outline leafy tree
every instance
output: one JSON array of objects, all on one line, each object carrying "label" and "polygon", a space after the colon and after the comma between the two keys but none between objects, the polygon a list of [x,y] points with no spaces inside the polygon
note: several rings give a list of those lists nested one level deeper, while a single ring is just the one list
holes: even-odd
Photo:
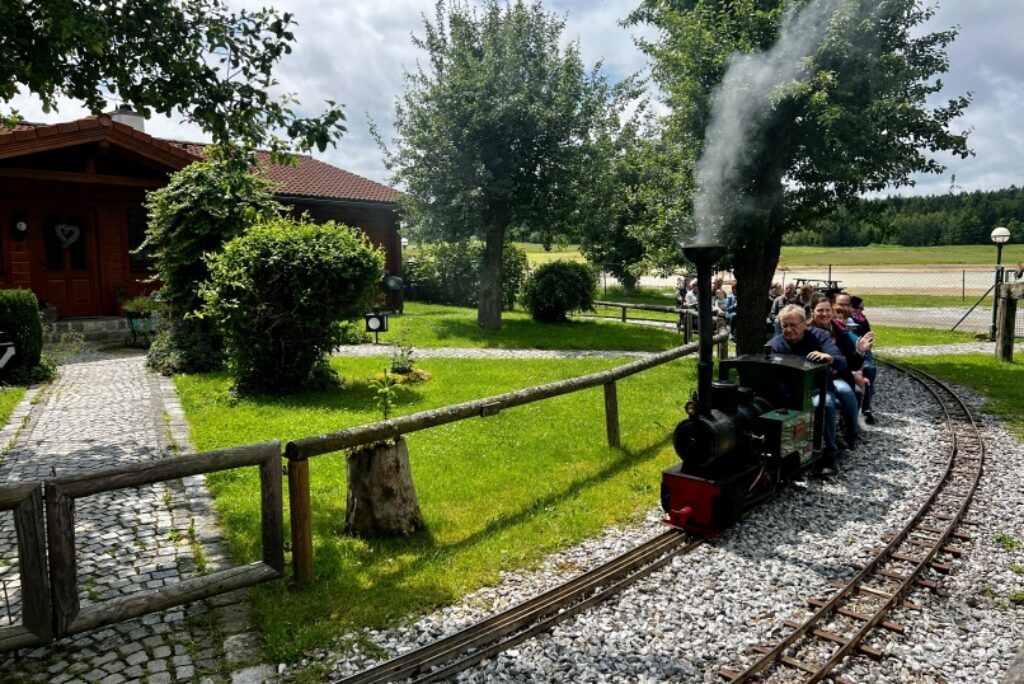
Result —
[{"label": "leafy tree", "polygon": [[219,252],[225,242],[244,233],[250,226],[278,214],[282,208],[272,196],[269,181],[244,171],[229,161],[196,162],[175,173],[167,185],[148,194],[146,204],[149,214],[146,239],[140,248],[153,256],[157,279],[161,282],[159,297],[168,304],[171,324],[157,334],[150,349],[149,364],[162,372],[199,372],[220,366],[222,344],[215,328],[207,320],[192,317],[203,306],[199,288],[209,277],[209,270],[203,256]]},{"label": "leafy tree", "polygon": [[784,232],[854,201],[864,192],[909,184],[915,172],[939,172],[944,169],[929,153],[944,150],[967,156],[966,136],[949,132],[949,125],[967,107],[969,97],[959,97],[932,109],[925,101],[942,87],[936,76],[948,69],[945,48],[957,35],[954,30],[923,34],[919,27],[933,14],[913,0],[823,0],[787,2],[770,0],[644,0],[628,21],[651,23],[659,29],[658,40],[641,45],[654,61],[653,72],[672,111],[666,126],[671,141],[701,160],[696,167],[696,227],[702,239],[717,239],[729,246],[735,274],[741,283],[737,327],[739,352],[758,352],[762,343],[767,291],[779,256]]},{"label": "leafy tree", "polygon": [[[642,225],[650,214],[647,202],[641,190],[649,166],[645,139],[637,126],[631,124],[623,128],[617,141],[617,153],[610,159],[609,170],[605,177],[608,186],[600,192],[607,199],[603,204],[605,220],[592,220],[582,236],[579,248],[587,260],[601,271],[610,273],[621,283],[626,294],[634,294],[636,286],[647,265],[644,243],[633,234],[635,227]],[[600,212],[600,206],[594,209]]]},{"label": "leafy tree", "polygon": [[612,88],[597,69],[585,71],[576,44],[558,47],[564,22],[544,11],[538,2],[486,0],[478,10],[464,0],[438,1],[434,23],[424,18],[424,35],[413,42],[428,53],[428,67],[406,75],[406,93],[396,104],[396,140],[386,154],[395,182],[406,187],[404,214],[423,236],[459,240],[476,235],[485,241],[478,308],[478,325],[493,329],[500,328],[502,303],[501,254],[511,228],[526,226],[548,236],[571,233],[593,216],[587,209],[600,198],[593,190],[595,178],[603,174],[609,145],[600,143],[618,126],[617,118],[633,82]]},{"label": "leafy tree", "polygon": [[177,106],[225,149],[286,151],[290,144],[273,134],[281,129],[299,149],[325,149],[344,133],[342,110],[330,101],[328,110],[318,117],[300,116],[293,108],[298,102],[290,95],[272,96],[270,92],[277,84],[271,72],[281,58],[292,51],[294,16],[269,9],[231,11],[224,0],[139,0],[132,2],[91,2],[84,0],[49,0],[45,2],[0,2],[0,102],[8,102],[23,89],[38,96],[48,112],[61,95],[82,101],[96,114],[106,108],[106,93],[131,103],[143,116],[152,111],[171,115]]}]

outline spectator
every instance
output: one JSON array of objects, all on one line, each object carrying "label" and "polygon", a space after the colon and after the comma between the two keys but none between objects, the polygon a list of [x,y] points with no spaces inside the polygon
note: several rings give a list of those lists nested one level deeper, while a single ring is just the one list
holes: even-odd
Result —
[{"label": "spectator", "polygon": [[791,282],[786,284],[783,293],[775,298],[772,304],[769,315],[769,321],[773,326],[775,331],[775,335],[779,335],[782,331],[779,319],[779,312],[786,306],[792,304],[798,304],[800,301],[797,295],[795,283]]},{"label": "spectator", "polygon": [[863,357],[858,353],[854,341],[846,331],[834,323],[834,313],[830,301],[824,295],[818,294],[814,297],[814,305],[811,325],[826,332],[843,355],[846,367],[840,371],[833,367],[833,383],[839,404],[844,429],[843,438],[848,448],[855,448],[859,434],[859,406],[854,388],[856,384],[852,373],[862,367]]},{"label": "spectator", "polygon": [[836,318],[845,322],[847,331],[854,338],[859,351],[863,350],[863,365],[860,371],[866,384],[863,388],[863,397],[860,409],[866,424],[873,425],[877,422],[873,414],[872,405],[874,395],[877,390],[876,380],[877,376],[877,367],[873,355],[874,334],[871,330],[870,325],[863,313],[863,300],[858,297],[852,297],[845,293],[840,293],[836,296],[835,307]]},{"label": "spectator", "polygon": [[696,310],[698,303],[698,292],[697,294],[698,286],[696,279],[692,284],[691,289],[685,294],[685,305],[690,308]]},{"label": "spectator", "polygon": [[738,300],[737,288],[739,283],[733,282],[732,291],[727,298],[725,311],[725,315],[729,330],[729,337],[730,341],[735,341],[735,324]]},{"label": "spectator", "polygon": [[808,283],[804,283],[799,290],[799,304],[804,307],[806,316],[810,318],[813,305],[811,301],[815,293],[813,286]]},{"label": "spectator", "polygon": [[[800,356],[812,361],[828,363],[833,371],[841,373],[847,369],[845,357],[836,346],[828,333],[820,329],[808,327],[807,320],[801,305],[789,305],[780,310],[779,317],[783,332],[770,340],[769,345],[774,353]],[[834,383],[830,376],[829,385],[824,397],[816,389],[813,400],[816,407],[823,401],[825,406],[824,437],[825,445],[823,450],[820,473],[827,476],[834,474],[838,450],[836,430],[837,422],[837,399],[834,393]]]}]

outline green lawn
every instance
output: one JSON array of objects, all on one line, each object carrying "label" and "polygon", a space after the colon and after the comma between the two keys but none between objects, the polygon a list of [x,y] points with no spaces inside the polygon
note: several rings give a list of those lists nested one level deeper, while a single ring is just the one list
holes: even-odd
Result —
[{"label": "green lawn", "polygon": [[[940,264],[949,265],[995,265],[996,249],[993,244],[975,245],[924,247],[909,247],[893,245],[872,245],[865,247],[840,248],[828,247],[783,246],[782,255],[788,268],[831,265],[843,266],[928,265]],[[1024,244],[1010,243],[1003,249],[1003,264],[1014,264],[1024,260]]]},{"label": "green lawn", "polygon": [[1024,360],[1016,356],[1013,363],[1002,362],[990,354],[899,358],[897,363],[915,367],[951,382],[969,387],[986,398],[982,410],[996,415],[1007,423],[1020,440],[1024,440],[1024,416],[1021,412],[1021,407],[1024,402]]},{"label": "green lawn", "polygon": [[502,328],[497,331],[483,330],[476,325],[476,310],[471,308],[408,302],[405,307],[405,314],[389,318],[389,332],[381,336],[381,344],[398,340],[407,329],[406,341],[414,347],[431,347],[520,348],[562,350],[570,349],[585,350],[658,351],[668,349],[681,343],[679,335],[673,331],[647,328],[613,321],[573,320],[558,324],[537,324],[523,311],[507,312],[502,313]]},{"label": "green lawn", "polygon": [[543,245],[535,243],[515,242],[514,244],[525,251],[531,268],[556,260],[564,260],[585,262],[585,259],[579,250],[579,244],[559,245],[552,245],[550,250],[545,250]]},{"label": "green lawn", "polygon": [[26,388],[18,386],[8,386],[0,388],[0,427],[4,426],[13,410],[25,395]]},{"label": "green lawn", "polygon": [[[695,380],[693,359],[682,359],[618,382],[622,448],[604,446],[603,390],[596,388],[512,409],[485,419],[470,419],[408,436],[413,473],[427,530],[408,539],[379,541],[342,536],[346,494],[346,468],[343,454],[322,455],[311,462],[313,527],[317,582],[300,591],[279,580],[254,589],[254,618],[266,642],[267,659],[290,662],[356,628],[382,625],[450,603],[478,587],[497,581],[500,571],[531,566],[547,555],[657,506],[661,470],[676,461],[669,439]],[[346,380],[347,389],[282,398],[233,399],[225,374],[177,377],[175,382],[189,421],[195,447],[204,450],[270,439],[291,439],[378,420],[367,378],[380,371],[380,359],[334,358],[332,364]],[[427,359],[420,365],[434,376],[422,385],[399,387],[396,413],[405,414],[614,367],[624,360],[481,360]],[[244,562],[259,558],[258,483],[255,468],[212,474],[209,481],[234,559]]]}]

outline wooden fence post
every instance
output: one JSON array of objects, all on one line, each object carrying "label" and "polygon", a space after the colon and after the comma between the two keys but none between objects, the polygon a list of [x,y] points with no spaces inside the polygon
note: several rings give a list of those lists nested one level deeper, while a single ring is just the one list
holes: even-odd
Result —
[{"label": "wooden fence post", "polygon": [[624,305],[621,308],[621,318],[622,322],[626,322],[627,320],[627,309]]},{"label": "wooden fence post", "polygon": [[290,509],[290,522],[292,537],[293,571],[295,583],[299,586],[310,585],[314,579],[314,564],[312,543],[309,464],[308,459],[289,461],[288,474]]},{"label": "wooden fence post", "polygon": [[620,438],[618,408],[616,383],[613,381],[604,384],[604,392],[606,419],[606,429],[608,445],[612,447],[620,447]]},{"label": "wooden fence post", "polygon": [[999,302],[999,313],[996,340],[996,355],[999,360],[1012,363],[1013,357],[1017,300],[1011,296],[1009,291],[1005,291]]}]

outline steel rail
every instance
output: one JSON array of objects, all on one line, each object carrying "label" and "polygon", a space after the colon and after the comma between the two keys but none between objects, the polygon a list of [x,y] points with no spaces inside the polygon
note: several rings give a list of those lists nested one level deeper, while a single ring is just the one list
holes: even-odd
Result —
[{"label": "steel rail", "polygon": [[[890,611],[918,581],[926,568],[932,564],[936,555],[944,548],[965,514],[980,480],[985,450],[977,425],[963,401],[945,385],[930,375],[889,363],[894,368],[917,380],[934,396],[945,415],[947,429],[952,441],[948,455],[945,473],[925,503],[905,527],[849,582],[829,600],[822,603],[814,613],[772,648],[765,651],[760,659],[736,676],[723,670],[733,683],[747,682],[777,663],[795,664],[794,660],[785,655],[785,651],[801,639],[812,635],[824,639],[814,631],[851,596],[859,593],[866,580],[878,572],[882,565],[894,559],[897,549],[916,531],[922,530],[921,521],[934,515],[933,509],[943,493],[951,486],[961,464],[961,438],[972,438],[967,459],[977,462],[977,467],[969,470],[972,477],[969,492],[958,495],[958,509],[954,515],[944,516],[948,523],[917,560],[912,572],[902,575],[899,587],[888,593],[888,598],[860,627],[853,635],[844,638],[838,649],[804,681],[811,684],[827,677],[856,649],[860,648],[866,636],[882,622]],[[961,422],[970,432],[965,436],[956,429]]]},{"label": "steel rail", "polygon": [[438,665],[447,664],[416,681],[431,681],[451,675],[551,627],[555,624],[617,593],[640,578],[667,564],[676,555],[690,552],[706,540],[690,539],[677,529],[664,533],[627,552],[544,593],[447,637],[339,681],[338,684],[364,684],[405,680]]}]

